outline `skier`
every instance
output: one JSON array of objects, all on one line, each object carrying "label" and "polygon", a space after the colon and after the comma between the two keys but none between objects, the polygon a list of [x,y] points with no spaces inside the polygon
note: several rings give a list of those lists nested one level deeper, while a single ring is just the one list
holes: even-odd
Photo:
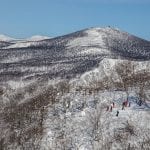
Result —
[{"label": "skier", "polygon": [[128,104],[128,100],[126,100],[125,102],[125,106],[126,108]]},{"label": "skier", "polygon": [[139,106],[143,105],[142,104],[142,100],[139,100]]},{"label": "skier", "polygon": [[116,116],[118,117],[119,113],[118,109],[117,112]]},{"label": "skier", "polygon": [[109,106],[107,106],[106,111],[109,111]]},{"label": "skier", "polygon": [[111,104],[110,108],[110,112],[112,112],[112,110],[113,106]]},{"label": "skier", "polygon": [[113,101],[112,105],[113,103],[113,109],[115,107],[115,103]]},{"label": "skier", "polygon": [[125,102],[123,102],[122,105],[122,110],[124,110],[125,104]]},{"label": "skier", "polygon": [[131,102],[130,101],[128,107],[130,107],[131,106]]}]

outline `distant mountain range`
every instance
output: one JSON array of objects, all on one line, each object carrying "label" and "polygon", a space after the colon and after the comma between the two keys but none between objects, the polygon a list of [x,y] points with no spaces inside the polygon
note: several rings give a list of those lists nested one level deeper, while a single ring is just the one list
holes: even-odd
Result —
[{"label": "distant mountain range", "polygon": [[49,39],[51,39],[51,37],[45,36],[36,35],[29,38],[23,39],[17,39],[1,34],[0,37],[0,45],[1,49],[2,47],[6,49],[13,48],[26,47],[28,47],[32,44],[31,43],[44,40]]},{"label": "distant mountain range", "polygon": [[48,39],[52,38],[51,37],[38,35],[35,35],[29,38],[23,39],[17,39],[1,34],[0,35],[0,41],[7,42],[11,42],[24,41],[38,41]]}]

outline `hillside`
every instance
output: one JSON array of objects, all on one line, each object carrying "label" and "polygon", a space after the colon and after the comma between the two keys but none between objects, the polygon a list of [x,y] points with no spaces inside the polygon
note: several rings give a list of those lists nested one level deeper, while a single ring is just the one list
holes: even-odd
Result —
[{"label": "hillside", "polygon": [[[26,41],[25,47],[22,43],[18,46],[15,42],[15,46],[11,45],[5,45],[0,48],[0,140],[0,149],[5,150],[9,149],[14,150],[93,150],[124,150],[129,149],[144,150],[149,150],[150,144],[150,125],[149,127],[150,118],[150,42],[114,28],[107,27],[105,28],[91,28],[66,35],[54,38],[37,41]],[[128,102],[126,106],[123,105],[124,102]],[[114,107],[110,108],[114,102]],[[117,117],[117,110],[119,113]]]},{"label": "hillside", "polygon": [[0,72],[2,72],[0,79],[0,81],[9,80],[13,78],[17,80],[18,78],[27,79],[31,79],[36,77],[46,77],[52,79],[58,77],[67,78],[71,78],[80,75],[85,72],[90,70],[95,67],[100,63],[103,58],[118,58],[134,60],[150,60],[150,49],[149,51],[150,43],[148,41],[138,38],[120,30],[107,27],[105,28],[93,28],[80,31],[67,35],[59,37],[46,40],[25,43],[11,48],[6,48],[0,49]]}]

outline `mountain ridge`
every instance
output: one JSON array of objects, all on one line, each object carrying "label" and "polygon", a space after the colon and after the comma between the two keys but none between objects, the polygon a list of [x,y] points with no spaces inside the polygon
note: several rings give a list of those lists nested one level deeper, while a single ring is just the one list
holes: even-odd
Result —
[{"label": "mountain ridge", "polygon": [[52,37],[41,35],[34,35],[30,37],[26,38],[14,38],[10,36],[8,36],[4,34],[0,34],[0,41],[10,42],[11,41],[36,41],[34,40],[40,41],[38,40],[48,39],[52,38]]},{"label": "mountain ridge", "polygon": [[[4,47],[0,49],[0,72],[2,72],[1,79],[2,81],[5,75],[9,79],[18,77],[28,78],[32,78],[36,76],[39,77],[45,76],[49,78],[63,77],[64,78],[71,78],[77,75],[80,75],[85,72],[88,71],[94,67],[98,66],[101,60],[105,58],[113,58],[118,59],[116,58],[135,60],[150,60],[150,42],[147,41],[132,35],[126,32],[122,32],[121,30],[108,27],[104,28],[90,28],[79,31],[69,34],[62,36],[44,40],[41,41],[29,42],[27,46],[25,45],[24,47],[20,46],[12,48],[8,48],[8,49]],[[4,67],[6,71],[2,71],[3,70]]]}]

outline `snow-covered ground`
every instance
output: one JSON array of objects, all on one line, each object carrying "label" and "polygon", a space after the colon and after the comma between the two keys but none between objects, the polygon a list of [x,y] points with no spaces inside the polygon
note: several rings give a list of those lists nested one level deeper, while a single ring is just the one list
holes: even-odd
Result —
[{"label": "snow-covered ground", "polygon": [[[56,149],[61,150],[65,148],[67,149],[92,150],[105,149],[109,149],[108,146],[110,146],[112,150],[121,150],[126,148],[130,144],[131,148],[133,146],[140,150],[140,142],[144,141],[146,137],[150,132],[150,128],[149,124],[150,118],[150,103],[148,100],[140,106],[137,103],[139,99],[136,92],[136,88],[132,88],[128,91],[129,95],[128,99],[131,103],[130,107],[125,107],[125,110],[122,110],[122,104],[127,98],[127,93],[124,91],[106,90],[97,92],[87,93],[86,94],[84,90],[76,91],[76,88],[80,82],[80,84],[88,84],[89,78],[84,81],[86,74],[91,77],[91,72],[83,74],[80,78],[70,80],[71,88],[69,92],[63,94],[59,91],[56,97],[57,100],[55,104],[51,105],[51,104],[45,106],[46,111],[46,115],[43,124],[43,131],[42,136],[40,140],[40,149],[43,150]],[[26,82],[22,81],[9,81],[8,84],[11,90],[7,92],[7,94],[0,98],[9,102],[9,98],[13,97],[15,94],[19,96],[23,94],[23,99],[21,96],[18,105],[24,105],[24,103],[27,103],[42,93],[46,91],[52,83],[54,87],[59,83],[58,80],[52,81],[54,80],[46,81],[47,82],[35,80],[34,82]],[[110,72],[114,70],[113,66],[117,63],[117,64],[122,62],[122,60],[104,59],[100,65],[103,69],[107,75],[111,75]],[[107,106],[111,106],[112,102],[114,102],[115,106],[112,110],[112,112],[106,110]],[[33,121],[28,128],[34,127],[36,125]],[[32,87],[33,93],[25,91]],[[21,130],[19,129],[14,130],[20,135]],[[117,138],[118,136],[123,141],[119,142]],[[119,111],[118,118],[116,115],[117,111]],[[97,68],[99,72],[103,70],[102,69]],[[9,137],[9,132],[7,132],[7,136]],[[138,70],[142,71],[142,67]],[[19,145],[17,149],[21,149]],[[24,144],[28,145],[26,141]],[[92,71],[95,72],[96,68]],[[1,132],[4,133],[5,129]],[[10,128],[6,126],[5,128]],[[24,128],[27,130],[27,127]]]},{"label": "snow-covered ground", "polygon": [[23,48],[28,47],[32,45],[36,45],[36,43],[34,42],[19,42],[21,41],[18,42],[13,44],[7,47],[5,47],[5,49],[18,48]]},{"label": "snow-covered ground", "polygon": [[42,40],[51,39],[51,37],[38,35],[35,35],[33,36],[24,40],[28,41],[41,41]]},{"label": "snow-covered ground", "polygon": [[[122,110],[122,102],[126,100],[126,92],[109,92],[101,92],[96,95],[92,94],[93,95],[85,96],[80,93],[74,93],[66,95],[63,99],[70,99],[71,101],[70,107],[66,108],[61,102],[55,106],[55,110],[50,108],[48,114],[47,119],[45,123],[45,134],[42,141],[43,141],[42,146],[47,150],[50,148],[55,149],[63,149],[63,146],[65,146],[68,148],[83,150],[81,149],[87,150],[98,149],[102,146],[101,144],[106,141],[103,139],[112,140],[113,133],[124,128],[127,122],[134,127],[136,134],[140,133],[142,137],[134,137],[134,135],[129,138],[127,143],[131,143],[131,146],[135,144],[137,139],[138,142],[144,137],[144,133],[137,132],[141,129],[149,130],[150,128],[149,124],[150,118],[149,114],[150,108],[144,105],[140,106],[135,102],[136,96],[131,94],[128,100],[132,103],[130,107],[125,107],[125,110]],[[112,149],[116,149],[117,146],[120,150],[123,148],[115,140],[111,148]],[[106,106],[109,105],[109,107],[113,101],[115,104],[115,108],[113,108],[112,112],[106,110]],[[95,138],[96,134],[99,134],[96,136],[104,136],[99,142]],[[59,140],[59,137],[63,131],[64,135],[65,133],[65,137],[62,136]],[[95,128],[96,121],[98,121],[99,127]],[[116,115],[118,109],[119,113],[118,118]],[[65,145],[61,145],[61,142],[64,142]],[[148,106],[150,106],[150,102],[147,102]],[[54,117],[54,112],[55,112],[57,117]],[[133,138],[133,141],[130,141],[130,138]],[[135,109],[136,106],[139,109]],[[109,138],[106,136],[110,136]],[[140,122],[139,120],[140,117]],[[103,137],[98,137],[101,138]]]},{"label": "snow-covered ground", "polygon": [[[24,41],[17,41],[13,44],[0,50],[1,57],[0,64],[1,81],[0,90],[0,143],[5,149],[20,150],[24,149],[57,150],[116,150],[135,149],[140,150],[149,149],[150,121],[150,99],[149,81],[150,65],[148,47],[149,43],[136,38],[125,32],[108,27],[106,28],[92,28],[66,36],[40,42],[39,40],[47,39],[47,37],[35,36]],[[125,90],[124,84],[120,89],[120,82],[122,85],[122,80],[117,71],[116,66],[120,66],[123,64],[129,64],[133,67],[134,75],[143,75],[147,76],[147,81],[145,80],[142,89],[140,89],[143,81],[136,81]],[[140,96],[139,92],[140,90],[144,93],[145,101],[140,107],[139,105]],[[130,107],[125,107],[125,110],[122,110],[122,103],[127,100],[127,94],[130,103]],[[106,111],[107,105],[109,108],[114,101],[115,107],[110,111]],[[34,47],[32,48],[26,48],[32,45],[36,46],[39,42],[42,49]],[[118,118],[115,114],[119,111]],[[131,42],[140,43],[139,45]],[[135,61],[136,55],[138,59]],[[143,61],[146,57],[147,61]]]}]

